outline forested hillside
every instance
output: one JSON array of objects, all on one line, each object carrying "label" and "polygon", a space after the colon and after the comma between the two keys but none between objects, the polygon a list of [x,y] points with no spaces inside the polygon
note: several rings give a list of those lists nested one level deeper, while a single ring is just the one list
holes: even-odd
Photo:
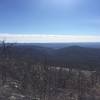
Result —
[{"label": "forested hillside", "polygon": [[23,45],[19,46],[16,46],[16,44],[8,44],[4,42],[0,45],[0,100],[100,100],[100,74],[99,70],[100,64],[99,57],[100,59],[100,49],[90,48],[85,48],[77,46],[73,46],[60,49],[54,49],[36,46],[27,46]]},{"label": "forested hillside", "polygon": [[66,67],[66,64],[70,65],[76,68],[78,68],[78,66],[82,66],[80,68],[84,69],[88,69],[90,70],[95,69],[99,69],[100,63],[99,58],[100,60],[100,48],[89,48],[77,46],[72,46],[59,49],[56,49],[44,47],[39,46],[27,45],[19,45],[13,44],[13,46],[9,47],[8,45],[6,49],[7,50],[3,50],[1,46],[1,57],[2,55],[2,54],[6,54],[10,57],[14,59],[14,58],[17,59],[17,58],[20,59],[27,58],[25,59],[32,60],[35,64],[40,63],[42,63],[42,65],[45,61],[46,59],[46,63],[49,65],[61,66]]}]

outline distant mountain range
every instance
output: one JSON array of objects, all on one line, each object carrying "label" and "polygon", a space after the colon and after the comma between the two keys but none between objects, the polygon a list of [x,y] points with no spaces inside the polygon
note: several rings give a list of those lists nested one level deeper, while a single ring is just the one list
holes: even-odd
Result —
[{"label": "distant mountain range", "polygon": [[31,45],[35,46],[33,45],[38,46],[46,47],[53,48],[57,49],[71,46],[75,45],[83,47],[97,48],[100,48],[100,43],[99,42],[95,42],[87,43],[89,42],[83,43],[85,42],[81,43],[20,43],[17,45]]},{"label": "distant mountain range", "polygon": [[46,46],[40,45],[42,46],[37,45],[29,44],[22,44],[20,45],[15,45],[9,54],[13,56],[13,57],[17,57],[18,59],[23,58],[27,58],[29,61],[29,58],[32,62],[36,63],[49,64],[49,65],[62,66],[66,67],[70,65],[73,67],[77,67],[76,68],[81,66],[81,68],[88,69],[86,68],[90,69],[89,68],[93,69],[95,68],[99,68],[100,64],[100,50],[99,46],[98,48],[92,48],[92,45],[88,47],[77,46],[77,45],[72,46],[68,46],[61,48],[61,45],[59,49],[58,49],[54,47],[50,48],[50,46],[44,47]]}]

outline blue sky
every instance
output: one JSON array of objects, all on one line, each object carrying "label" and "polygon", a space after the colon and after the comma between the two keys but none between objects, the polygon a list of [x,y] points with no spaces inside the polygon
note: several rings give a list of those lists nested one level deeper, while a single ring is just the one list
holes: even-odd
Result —
[{"label": "blue sky", "polygon": [[[0,0],[0,34],[4,34],[15,35],[21,34],[26,35],[24,34],[34,35],[38,34],[40,35],[44,35],[44,34],[48,36],[53,34],[54,35],[62,35],[81,36],[87,36],[91,35],[96,36],[98,37],[100,33],[100,0]],[[17,37],[16,42],[18,39]],[[4,36],[5,38],[5,35]],[[92,39],[91,40],[92,42]]]}]

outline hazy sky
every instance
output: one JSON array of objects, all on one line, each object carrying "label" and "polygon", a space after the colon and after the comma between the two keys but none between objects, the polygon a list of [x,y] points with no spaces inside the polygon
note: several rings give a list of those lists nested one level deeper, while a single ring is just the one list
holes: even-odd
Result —
[{"label": "hazy sky", "polygon": [[[0,0],[0,39],[2,39],[6,38],[7,40],[12,41],[21,41],[26,42],[24,41],[36,42],[40,40],[40,41],[40,43],[42,38],[43,40],[41,41],[47,41],[52,41],[51,34],[55,42],[64,41],[68,42],[69,41],[75,42],[77,41],[81,41],[85,42],[90,41],[100,41],[100,0]],[[13,39],[9,39],[11,36],[12,34],[12,37],[16,37]],[[25,38],[22,39],[22,34],[23,34]],[[41,34],[42,35],[41,39],[39,39]],[[69,39],[69,35],[71,36],[70,40],[67,39]],[[59,36],[62,36],[60,40],[59,37]],[[44,36],[44,34],[46,39],[44,40]],[[36,38],[36,34],[37,36],[37,41]],[[17,35],[20,34],[19,36]],[[31,36],[31,41],[30,39]]]}]

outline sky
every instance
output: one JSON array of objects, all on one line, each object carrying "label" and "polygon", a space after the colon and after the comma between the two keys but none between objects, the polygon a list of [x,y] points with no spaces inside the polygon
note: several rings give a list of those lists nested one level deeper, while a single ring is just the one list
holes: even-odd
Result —
[{"label": "sky", "polygon": [[0,40],[6,40],[10,42],[100,42],[100,0],[0,0]]}]

